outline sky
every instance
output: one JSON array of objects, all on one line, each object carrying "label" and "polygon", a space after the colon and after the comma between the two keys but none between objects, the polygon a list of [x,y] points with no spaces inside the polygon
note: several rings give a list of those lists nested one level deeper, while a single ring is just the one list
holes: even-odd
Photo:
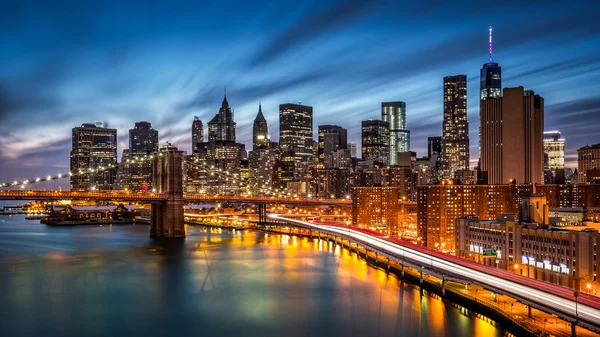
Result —
[{"label": "sky", "polygon": [[278,140],[278,104],[299,102],[313,106],[315,137],[318,124],[337,124],[348,129],[350,141],[360,144],[360,121],[381,118],[381,101],[405,101],[407,106],[407,126],[411,133],[411,150],[426,156],[427,136],[441,135],[443,111],[443,76],[462,74],[468,75],[468,111],[472,165],[478,159],[479,69],[488,59],[488,26],[494,26],[494,61],[502,65],[503,87],[524,86],[545,98],[545,130],[560,130],[566,141],[566,166],[577,167],[577,147],[600,142],[600,20],[596,19],[600,6],[596,1],[321,1],[168,1],[61,1],[57,3],[20,1],[0,3],[0,182],[68,171],[72,128],[86,122],[103,121],[107,126],[118,129],[118,154],[128,145],[128,131],[138,121],[149,121],[159,132],[160,144],[168,141],[186,151],[191,151],[191,123],[196,115],[206,124],[218,111],[225,89],[237,123],[237,138],[251,150],[251,126],[261,101],[272,139]]}]

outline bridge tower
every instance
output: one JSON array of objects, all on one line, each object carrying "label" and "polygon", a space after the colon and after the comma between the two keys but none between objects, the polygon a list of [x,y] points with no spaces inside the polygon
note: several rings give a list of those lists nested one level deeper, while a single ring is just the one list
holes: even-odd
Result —
[{"label": "bridge tower", "polygon": [[168,196],[166,201],[152,205],[152,213],[150,237],[185,238],[184,217],[183,180],[182,164],[183,156],[183,151],[179,151],[175,146],[167,145],[161,149],[160,154],[155,156],[153,164],[153,185],[158,193],[164,193]]}]

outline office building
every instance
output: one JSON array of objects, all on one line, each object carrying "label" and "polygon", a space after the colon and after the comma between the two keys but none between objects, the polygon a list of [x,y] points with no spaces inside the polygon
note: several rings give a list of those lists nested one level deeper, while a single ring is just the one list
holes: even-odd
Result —
[{"label": "office building", "polygon": [[406,106],[405,102],[398,101],[396,102],[381,102],[381,108],[382,120],[389,124],[389,156],[388,165],[397,165],[397,156],[398,152],[406,152],[410,151],[410,131],[406,129]]},{"label": "office building", "polygon": [[147,158],[151,155],[158,152],[158,131],[153,129],[151,123],[144,121],[135,123],[134,129],[129,129],[129,172],[127,185],[130,191],[147,191],[152,190],[152,162]]},{"label": "office building", "polygon": [[511,271],[518,274],[587,292],[597,295],[598,288],[597,269],[598,265],[597,248],[600,243],[599,226],[597,222],[583,221],[575,226],[569,225],[556,227],[543,221],[548,219],[530,213],[540,213],[547,208],[542,197],[534,196],[522,198],[522,213],[530,215],[522,216],[526,221],[517,221],[512,214],[499,214],[493,221],[481,220],[476,217],[461,218],[456,220],[456,255],[480,263]]},{"label": "office building", "polygon": [[390,157],[389,152],[390,150],[389,123],[381,120],[367,120],[362,122],[362,160],[373,160],[388,165]]},{"label": "office building", "polygon": [[198,158],[202,159],[206,166],[208,171],[207,180],[207,193],[221,195],[239,195],[241,191],[240,188],[242,184],[240,177],[242,154],[245,150],[245,145],[231,141],[210,141],[198,144]]},{"label": "office building", "polygon": [[399,232],[399,219],[400,207],[398,187],[354,187],[352,195],[352,225],[367,228],[381,232],[389,235],[398,236]]},{"label": "office building", "polygon": [[236,141],[236,124],[233,119],[233,112],[229,105],[226,97],[224,97],[221,107],[218,112],[208,124],[208,141]]},{"label": "office building", "polygon": [[350,196],[352,192],[352,170],[348,168],[324,168],[318,167],[316,170],[316,177],[315,175],[316,183],[315,194],[317,198],[321,198],[328,199],[332,198],[339,199],[346,198]]},{"label": "office building", "polygon": [[201,120],[196,116],[194,116],[194,119],[192,125],[192,153],[197,153],[197,144],[203,142],[204,142],[204,133],[203,124]]},{"label": "office building", "polygon": [[600,207],[600,184],[548,184],[544,185],[538,185],[536,188],[536,193],[545,196],[550,208],[585,208],[587,209]]},{"label": "office building", "polygon": [[254,120],[253,125],[253,150],[261,148],[269,147],[270,143],[270,138],[268,132],[268,127],[267,122],[262,112],[261,104],[259,104],[259,109],[257,115]]},{"label": "office building", "polygon": [[588,176],[588,172],[592,170],[600,169],[600,144],[595,144],[593,145],[587,145],[579,149],[578,150],[578,181],[580,184],[587,183],[593,181]]},{"label": "office building", "polygon": [[514,181],[518,183],[543,184],[543,164],[544,160],[543,147],[544,99],[532,91],[525,91],[522,87],[504,88],[504,96],[499,98],[490,98],[481,101],[480,118],[480,157],[481,171],[487,171],[488,183],[493,184],[505,184]]},{"label": "office building", "polygon": [[444,104],[442,150],[442,156],[445,178],[453,178],[456,171],[463,170],[469,170],[470,165],[469,158],[470,154],[469,129],[467,115],[467,75],[444,76]]},{"label": "office building", "polygon": [[281,153],[293,151],[296,161],[296,169],[298,172],[297,177],[303,176],[307,170],[309,165],[313,162],[314,155],[313,140],[313,107],[299,104],[281,104],[279,107],[280,137],[279,142]]},{"label": "office building", "polygon": [[275,183],[277,179],[277,170],[278,153],[277,149],[266,147],[262,147],[252,150],[249,154],[248,164],[249,166],[249,186],[253,195],[269,195],[275,187]]},{"label": "office building", "polygon": [[491,98],[498,98],[503,96],[502,88],[502,79],[501,68],[497,63],[493,62],[492,51],[492,28],[490,25],[489,30],[489,58],[488,62],[483,65],[480,72],[480,100],[485,100]]},{"label": "office building", "polygon": [[348,151],[349,149],[350,157],[353,158],[357,158],[357,144],[355,143],[349,142],[347,145]]},{"label": "office building", "polygon": [[97,122],[94,124],[83,124],[72,129],[72,149],[70,155],[70,170],[73,174],[71,177],[71,190],[76,191],[105,190],[111,190],[113,185],[117,170],[117,130],[104,127],[103,123]]},{"label": "office building", "polygon": [[442,137],[440,136],[431,136],[433,137],[428,137],[428,158],[430,158],[435,154],[441,155],[442,153]]},{"label": "office building", "polygon": [[417,229],[419,243],[428,247],[448,252],[455,252],[455,220],[470,215],[474,215],[481,219],[487,220],[494,219],[497,214],[504,213],[518,214],[519,205],[521,197],[527,193],[532,193],[533,189],[532,185],[526,184],[520,185],[516,184],[496,185],[455,185],[449,180],[440,185],[417,186]]},{"label": "office building", "polygon": [[544,183],[557,183],[558,180],[562,180],[563,184],[565,179],[564,174],[564,152],[565,140],[561,138],[561,135],[559,131],[545,131],[543,140],[544,150]]},{"label": "office building", "polygon": [[318,128],[318,148],[317,157],[319,163],[324,163],[325,157],[331,155],[334,151],[347,148],[347,131],[346,129],[336,125],[319,125]]}]

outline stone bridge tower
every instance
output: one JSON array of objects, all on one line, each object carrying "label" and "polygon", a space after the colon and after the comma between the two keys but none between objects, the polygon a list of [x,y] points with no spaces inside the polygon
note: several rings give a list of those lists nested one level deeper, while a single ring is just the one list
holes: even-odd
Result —
[{"label": "stone bridge tower", "polygon": [[185,238],[184,217],[183,178],[182,167],[183,151],[179,151],[175,146],[168,144],[161,149],[160,154],[155,156],[153,164],[153,173],[152,177],[153,185],[158,193],[165,193],[169,196],[166,201],[152,205],[152,213],[150,237]]}]

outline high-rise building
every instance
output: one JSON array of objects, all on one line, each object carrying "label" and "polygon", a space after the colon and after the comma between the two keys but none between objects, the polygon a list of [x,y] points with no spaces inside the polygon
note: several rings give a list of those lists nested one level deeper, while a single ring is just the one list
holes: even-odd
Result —
[{"label": "high-rise building", "polygon": [[352,195],[352,221],[353,225],[376,230],[389,235],[397,236],[399,233],[398,222],[400,210],[399,191],[398,187],[354,187]]},{"label": "high-rise building", "polygon": [[148,160],[140,160],[154,153],[158,152],[158,131],[152,128],[151,123],[143,121],[135,123],[134,128],[129,130],[129,157],[130,161],[129,166],[129,180],[127,186],[132,191],[146,191],[152,189],[152,162]]},{"label": "high-rise building", "polygon": [[560,169],[564,169],[564,152],[565,140],[561,138],[561,133],[558,131],[545,131],[543,140],[544,144],[544,152],[545,156],[544,169],[553,170]]},{"label": "high-rise building", "polygon": [[469,129],[467,115],[467,75],[444,76],[444,106],[443,129],[442,152],[442,157],[444,168],[444,174],[445,178],[453,178],[456,171],[469,169],[469,157],[470,153],[469,148],[470,144],[469,139]]},{"label": "high-rise building", "polygon": [[564,162],[564,152],[565,140],[561,138],[561,135],[559,131],[545,131],[543,140],[544,148],[544,183],[557,183],[560,181],[564,183],[565,179]]},{"label": "high-rise building", "polygon": [[588,171],[600,169],[600,144],[595,144],[591,146],[587,145],[577,150],[578,154],[578,181],[580,184],[590,182],[593,180],[588,177]]},{"label": "high-rise building", "polygon": [[319,125],[318,128],[318,150],[317,154],[319,162],[323,164],[325,157],[331,155],[331,153],[340,149],[347,149],[347,131],[346,129],[336,125]]},{"label": "high-rise building", "polygon": [[406,106],[405,102],[398,101],[396,102],[382,102],[381,105],[382,120],[389,123],[389,165],[397,165],[397,160],[398,152],[410,152],[410,131],[406,129]]},{"label": "high-rise building", "polygon": [[440,136],[430,136],[432,137],[428,137],[428,158],[431,158],[433,154],[436,154],[441,155],[442,151],[442,137]]},{"label": "high-rise building", "polygon": [[373,160],[388,165],[390,157],[389,152],[390,151],[389,122],[378,120],[367,120],[362,122],[362,160]]},{"label": "high-rise building", "polygon": [[278,157],[277,150],[269,147],[261,147],[253,150],[249,153],[249,184],[253,195],[269,195],[269,194],[275,186],[275,182],[277,177],[276,173]]},{"label": "high-rise building", "polygon": [[208,141],[236,141],[236,124],[233,119],[233,112],[229,105],[226,97],[224,97],[221,107],[218,112],[215,116],[208,124]]},{"label": "high-rise building", "polygon": [[70,170],[73,174],[71,177],[71,190],[78,191],[101,190],[111,190],[112,188],[117,169],[117,129],[104,128],[103,123],[98,122],[95,124],[83,124],[72,129],[72,150],[70,154]]},{"label": "high-rise building", "polygon": [[270,144],[270,138],[268,133],[268,129],[267,122],[262,112],[261,104],[259,104],[259,109],[256,117],[253,123],[253,150],[264,147],[268,147]]},{"label": "high-rise building", "polygon": [[502,81],[501,68],[497,63],[493,62],[492,53],[492,28],[490,25],[489,30],[489,61],[483,65],[481,69],[480,76],[480,100],[485,100],[489,98],[497,98],[502,97]]},{"label": "high-rise building", "polygon": [[352,158],[356,158],[357,156],[357,147],[356,143],[349,142],[347,145],[348,151],[349,149],[350,157]]},{"label": "high-rise building", "polygon": [[417,230],[419,243],[425,246],[449,252],[454,251],[455,239],[455,220],[470,215],[474,215],[483,220],[490,220],[495,219],[496,215],[502,213],[510,213],[517,215],[521,196],[532,192],[532,185],[528,184],[482,185],[454,185],[450,182],[439,185],[417,186]]},{"label": "high-rise building", "polygon": [[198,152],[197,144],[203,142],[204,142],[204,133],[203,124],[199,117],[195,116],[192,125],[192,150],[193,154]]},{"label": "high-rise building", "polygon": [[299,176],[306,170],[313,160],[314,155],[313,142],[313,107],[297,104],[281,104],[279,113],[280,125],[280,137],[279,144],[282,153],[292,151],[296,159],[296,169],[300,171]]},{"label": "high-rise building", "polygon": [[518,183],[543,184],[543,164],[544,160],[543,143],[544,109],[544,99],[532,91],[525,91],[522,86],[515,88],[505,88],[503,97],[486,99],[481,101],[480,118],[480,156],[481,171],[487,171],[488,183],[493,184],[504,184],[514,181]]},{"label": "high-rise building", "polygon": [[198,147],[199,151],[198,156],[206,163],[206,167],[210,168],[207,180],[207,193],[223,195],[239,195],[241,183],[240,176],[241,162],[244,149],[244,144],[237,143],[232,141],[210,141],[203,143],[199,143]]}]

